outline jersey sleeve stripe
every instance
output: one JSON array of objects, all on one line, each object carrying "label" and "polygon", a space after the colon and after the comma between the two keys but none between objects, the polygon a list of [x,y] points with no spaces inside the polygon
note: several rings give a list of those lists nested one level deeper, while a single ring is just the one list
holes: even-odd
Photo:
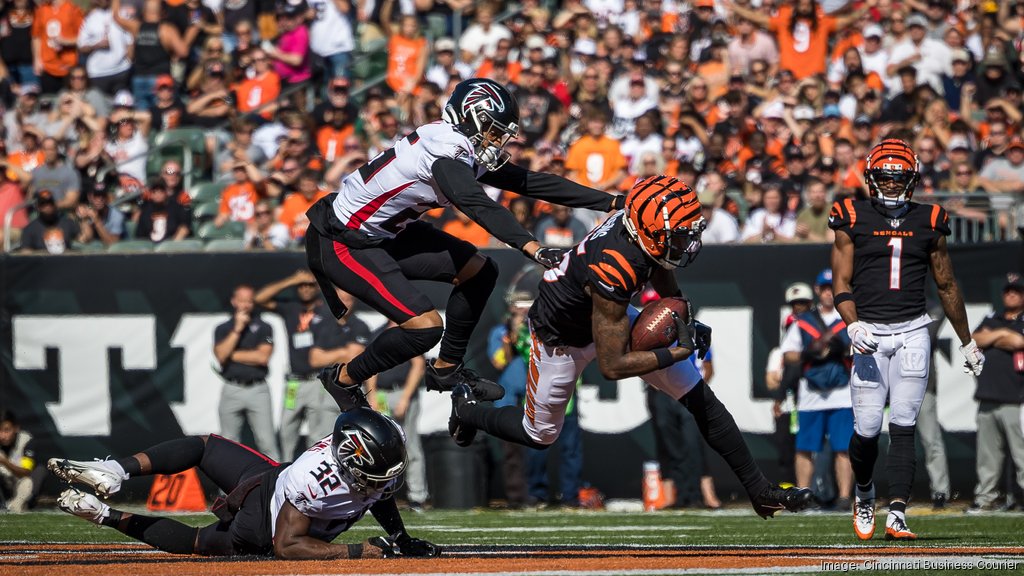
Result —
[{"label": "jersey sleeve stripe", "polygon": [[600,279],[610,286],[615,284],[608,276],[597,264],[592,264],[588,266]]},{"label": "jersey sleeve stripe", "polygon": [[844,201],[845,207],[849,215],[850,223],[850,227],[852,228],[856,221],[856,213],[854,208],[852,199],[847,197]]},{"label": "jersey sleeve stripe", "polygon": [[940,209],[939,205],[933,205],[930,217],[930,223],[932,230],[936,229]]},{"label": "jersey sleeve stripe", "polygon": [[628,274],[631,280],[631,284],[635,285],[637,281],[635,273],[632,267],[622,254],[616,250],[607,250],[606,253],[612,256],[620,266],[620,268]]},{"label": "jersey sleeve stripe", "polygon": [[620,271],[610,264],[602,261],[599,265],[600,269],[613,276],[615,281],[615,285],[619,286],[624,289],[629,289],[630,285],[625,279],[625,278]]},{"label": "jersey sleeve stripe", "polygon": [[841,221],[844,217],[842,207],[840,201],[835,201],[832,206],[830,214],[830,218]]}]

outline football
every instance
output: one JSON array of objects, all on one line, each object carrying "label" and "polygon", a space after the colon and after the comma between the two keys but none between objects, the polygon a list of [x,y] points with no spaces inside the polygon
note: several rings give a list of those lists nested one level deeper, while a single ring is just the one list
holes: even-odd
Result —
[{"label": "football", "polygon": [[688,321],[688,306],[685,299],[676,297],[662,299],[649,303],[640,313],[633,325],[631,333],[631,349],[637,351],[647,351],[667,347],[676,342],[677,338],[677,330],[672,315],[673,311],[684,321]]}]

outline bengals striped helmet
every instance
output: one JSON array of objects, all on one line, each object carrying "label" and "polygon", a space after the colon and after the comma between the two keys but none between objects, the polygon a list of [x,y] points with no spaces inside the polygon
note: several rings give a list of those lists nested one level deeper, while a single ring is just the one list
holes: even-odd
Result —
[{"label": "bengals striped helmet", "polygon": [[625,226],[630,234],[648,255],[666,269],[689,265],[696,257],[702,247],[701,236],[706,224],[701,212],[701,206],[696,194],[685,183],[668,176],[652,176],[638,181],[627,195],[625,206]]},{"label": "bengals striped helmet", "polygon": [[909,201],[920,178],[920,165],[917,157],[913,150],[905,141],[898,139],[885,139],[874,147],[867,157],[864,175],[871,199],[888,209],[900,209]]}]

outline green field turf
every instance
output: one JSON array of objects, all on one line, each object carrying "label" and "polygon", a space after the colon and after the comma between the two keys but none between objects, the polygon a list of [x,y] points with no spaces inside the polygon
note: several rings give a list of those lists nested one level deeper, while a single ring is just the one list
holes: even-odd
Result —
[{"label": "green field turf", "polygon": [[[717,513],[697,512],[619,513],[559,510],[514,512],[490,510],[405,512],[406,524],[412,534],[441,544],[470,546],[549,545],[565,546],[588,545],[652,546],[673,545],[754,547],[759,546],[888,546],[879,529],[874,540],[861,544],[853,535],[850,518],[845,514],[787,514],[764,522],[743,508]],[[970,546],[1024,546],[1024,514],[995,514],[976,516],[952,512],[941,514],[911,515],[909,524],[922,538],[905,546],[949,547]],[[21,515],[0,515],[0,541],[61,542],[98,543],[132,541],[112,529],[95,527],[79,519],[55,512]],[[338,540],[352,542],[381,533],[376,523],[368,516]],[[211,514],[174,516],[185,523],[200,525],[214,521]],[[1024,574],[1024,565],[1017,571],[989,571],[984,574]],[[886,571],[886,576],[924,573],[908,571]],[[879,523],[884,522],[884,511],[879,514]]]}]

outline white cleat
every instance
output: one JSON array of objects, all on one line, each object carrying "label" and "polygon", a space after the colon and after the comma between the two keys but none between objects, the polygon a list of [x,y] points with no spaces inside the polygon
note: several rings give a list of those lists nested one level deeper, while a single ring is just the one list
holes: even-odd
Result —
[{"label": "white cleat", "polygon": [[875,529],[875,497],[873,486],[869,495],[863,498],[858,493],[855,497],[853,509],[853,523],[856,535],[861,540],[870,540],[873,536]]},{"label": "white cleat", "polygon": [[60,495],[57,502],[60,511],[77,516],[95,524],[100,525],[104,518],[109,517],[110,507],[91,494],[85,493],[73,488],[63,491]]},{"label": "white cleat", "polygon": [[79,483],[90,487],[101,497],[106,498],[119,491],[122,481],[126,480],[128,476],[117,462],[112,460],[78,461],[56,458],[52,458],[48,461],[47,468],[57,477],[69,483]]}]

